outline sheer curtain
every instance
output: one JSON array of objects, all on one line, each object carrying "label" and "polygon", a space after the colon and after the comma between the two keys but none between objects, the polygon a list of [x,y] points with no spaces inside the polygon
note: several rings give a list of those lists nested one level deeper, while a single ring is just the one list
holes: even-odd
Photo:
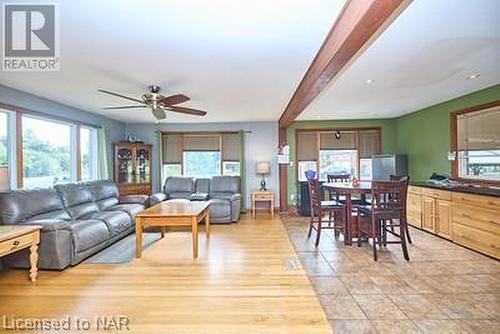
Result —
[{"label": "sheer curtain", "polygon": [[110,165],[109,163],[110,151],[109,132],[107,128],[102,127],[97,130],[97,154],[98,158],[97,163],[97,179],[111,179]]}]

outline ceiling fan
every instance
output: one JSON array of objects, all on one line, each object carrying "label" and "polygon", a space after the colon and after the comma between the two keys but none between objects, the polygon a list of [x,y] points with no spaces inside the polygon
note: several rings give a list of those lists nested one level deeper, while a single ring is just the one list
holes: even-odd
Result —
[{"label": "ceiling fan", "polygon": [[152,85],[148,87],[148,91],[139,98],[130,97],[106,90],[98,89],[99,92],[118,97],[139,103],[139,105],[132,105],[112,107],[107,107],[101,108],[107,110],[120,110],[138,108],[150,108],[153,115],[157,120],[166,119],[166,111],[168,111],[186,114],[198,116],[205,116],[208,112],[197,109],[175,106],[190,100],[190,98],[182,94],[178,94],[169,96],[164,96],[159,93],[161,88],[157,85]]}]

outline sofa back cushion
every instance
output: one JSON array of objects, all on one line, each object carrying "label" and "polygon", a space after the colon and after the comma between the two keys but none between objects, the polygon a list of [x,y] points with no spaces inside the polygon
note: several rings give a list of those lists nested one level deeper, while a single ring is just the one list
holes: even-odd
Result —
[{"label": "sofa back cushion", "polygon": [[116,185],[113,181],[107,180],[100,180],[96,181],[92,181],[85,184],[90,190],[92,194],[94,202],[99,206],[100,210],[106,210],[114,206],[119,204],[119,193],[118,189]]},{"label": "sofa back cushion", "polygon": [[195,184],[193,178],[185,177],[169,177],[165,180],[164,189],[164,194],[179,193],[191,193],[195,192]]},{"label": "sofa back cushion", "polygon": [[195,182],[195,191],[198,193],[202,193],[209,194],[210,192],[210,184],[211,180],[207,178],[197,178]]},{"label": "sofa back cushion", "polygon": [[51,188],[41,188],[37,189],[23,189],[0,193],[0,224],[14,224],[25,221],[40,219],[56,219],[69,220],[70,218],[64,208],[62,200],[56,190]]},{"label": "sofa back cushion", "polygon": [[71,218],[73,219],[77,219],[88,214],[99,211],[99,207],[97,205],[93,200],[92,192],[90,190],[85,184],[66,184],[62,185],[56,185],[55,187],[57,191],[60,195],[63,201],[63,203]]},{"label": "sofa back cushion", "polygon": [[211,181],[210,188],[210,194],[223,193],[240,193],[240,176],[214,176]]}]

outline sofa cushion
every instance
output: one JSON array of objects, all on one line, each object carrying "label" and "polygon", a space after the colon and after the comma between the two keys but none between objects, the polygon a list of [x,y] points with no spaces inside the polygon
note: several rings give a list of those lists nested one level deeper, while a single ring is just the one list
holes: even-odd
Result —
[{"label": "sofa cushion", "polygon": [[190,201],[206,201],[210,198],[209,197],[208,193],[193,193],[195,194],[191,194],[191,196],[189,198]]},{"label": "sofa cushion", "polygon": [[61,198],[55,189],[33,189],[29,190],[21,189],[3,193],[0,193],[0,224],[13,224],[32,219],[57,219],[70,220],[69,214],[65,211]]},{"label": "sofa cushion", "polygon": [[107,226],[110,232],[111,236],[117,235],[126,230],[132,226],[132,221],[129,215],[122,211],[102,211],[98,212],[94,212],[90,214],[84,216],[81,218],[88,219],[92,219],[104,221]]},{"label": "sofa cushion", "polygon": [[189,199],[192,193],[193,192],[172,192],[174,193],[169,193],[168,196],[169,199]]},{"label": "sofa cushion", "polygon": [[191,194],[191,193],[195,192],[195,186],[193,178],[185,177],[169,177],[165,180],[164,189],[164,193],[168,194],[177,193],[187,193]]},{"label": "sofa cushion", "polygon": [[99,180],[95,181],[87,182],[86,185],[90,190],[92,194],[94,200],[101,210],[105,210],[119,203],[119,192],[117,187],[115,183],[109,180]]},{"label": "sofa cushion", "polygon": [[211,180],[207,178],[197,178],[195,182],[195,192],[200,193],[210,194],[210,184]]},{"label": "sofa cushion", "polygon": [[75,220],[94,212],[98,212],[99,208],[93,200],[92,194],[90,190],[86,185],[82,184],[66,184],[62,185],[56,185],[55,187],[62,199],[65,207],[69,214],[72,219]]},{"label": "sofa cushion", "polygon": [[140,204],[120,204],[107,209],[110,211],[121,211],[127,213],[131,219],[133,224],[135,222],[135,218],[138,213],[143,211],[145,208],[145,206]]},{"label": "sofa cushion", "polygon": [[223,217],[227,217],[231,215],[231,206],[230,206],[228,201],[227,200],[217,199],[211,199],[209,200],[210,204],[210,217],[217,218]]},{"label": "sofa cushion", "polygon": [[210,188],[210,194],[223,192],[236,193],[240,193],[240,177],[236,176],[214,176],[211,181]]},{"label": "sofa cushion", "polygon": [[100,220],[95,220],[91,219],[89,220],[80,220],[74,221],[71,225],[73,233],[72,234],[73,243],[75,252],[78,253],[82,252],[96,246],[101,243],[106,242],[110,238],[110,234],[108,228],[104,222]]},{"label": "sofa cushion", "polygon": [[233,193],[225,192],[219,191],[221,192],[217,192],[210,194],[210,198],[214,198],[221,199],[228,201],[230,201],[233,195],[234,195]]}]

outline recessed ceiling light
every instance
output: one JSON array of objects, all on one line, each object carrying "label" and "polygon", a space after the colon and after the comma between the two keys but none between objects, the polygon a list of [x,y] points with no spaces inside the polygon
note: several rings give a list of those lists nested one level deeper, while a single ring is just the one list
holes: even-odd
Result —
[{"label": "recessed ceiling light", "polygon": [[467,79],[471,80],[476,79],[480,77],[480,73],[475,73],[477,74],[473,74],[466,77]]},{"label": "recessed ceiling light", "polygon": [[375,81],[372,79],[368,79],[364,81],[366,82],[364,83],[369,84],[371,84]]}]

